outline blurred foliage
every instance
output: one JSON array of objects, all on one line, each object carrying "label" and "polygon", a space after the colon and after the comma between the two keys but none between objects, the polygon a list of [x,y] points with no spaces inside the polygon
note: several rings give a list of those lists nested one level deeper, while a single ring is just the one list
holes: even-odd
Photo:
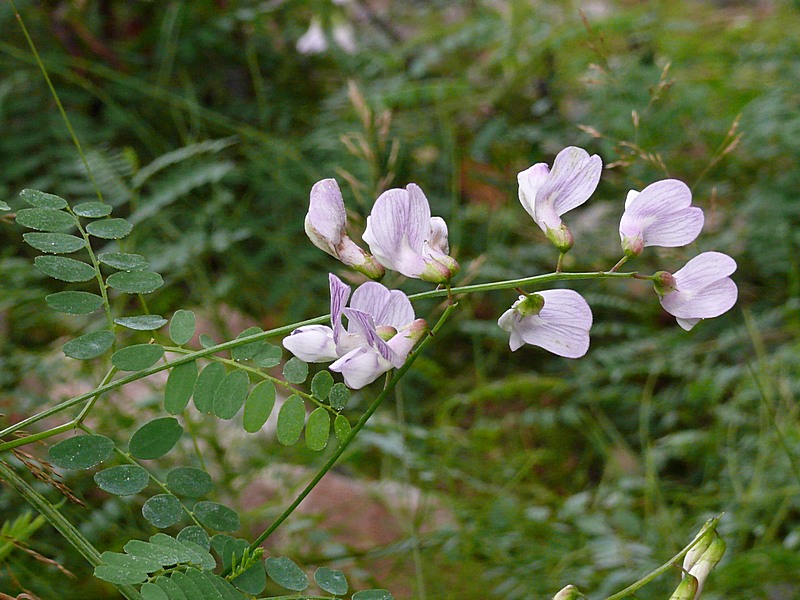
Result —
[{"label": "blurred foliage", "polygon": [[[576,239],[567,270],[607,269],[618,259],[616,225],[627,190],[669,176],[685,180],[706,213],[706,230],[692,248],[649,251],[631,268],[675,270],[694,254],[712,248],[735,256],[740,297],[738,308],[685,334],[660,308],[648,286],[603,282],[575,285],[593,307],[592,351],[574,363],[528,347],[512,355],[495,321],[515,296],[501,293],[465,298],[456,320],[417,363],[403,387],[403,411],[386,408],[346,464],[350,475],[412,482],[451,519],[380,553],[397,561],[383,584],[408,590],[416,598],[543,598],[569,583],[596,594],[614,592],[670,557],[708,517],[725,512],[721,527],[729,552],[706,586],[705,599],[786,598],[800,594],[800,471],[798,299],[800,288],[800,169],[800,37],[800,9],[795,2],[596,1],[396,2],[354,0],[339,6],[325,0],[127,2],[55,1],[17,3],[85,149],[102,194],[137,226],[125,249],[147,255],[168,283],[150,308],[163,315],[186,306],[206,314],[223,336],[234,336],[242,313],[267,328],[327,311],[327,270],[340,267],[306,241],[302,226],[309,189],[317,179],[334,176],[342,183],[356,235],[381,188],[418,182],[448,226],[465,278],[481,281],[552,271],[556,256],[516,201],[516,173],[574,143],[600,154],[607,167],[595,200],[567,216]],[[93,199],[94,192],[7,3],[0,10],[0,198],[19,209],[18,189],[45,189],[76,202]],[[81,330],[87,319],[59,317],[42,309],[50,284],[29,267],[32,254],[10,220],[0,220],[0,411],[24,416],[49,399],[47,387],[75,376],[53,370],[55,339]],[[103,547],[141,530],[135,498],[109,499],[79,480],[69,482],[96,510],[69,509],[84,532]],[[310,455],[272,447],[232,459],[240,445],[220,445],[218,431],[201,422],[197,430],[220,464],[231,494],[242,492],[259,469],[272,462],[313,461]],[[75,598],[106,597],[99,582],[61,589],[54,569],[47,584],[17,552],[14,573],[0,571],[0,587]],[[371,558],[335,545],[319,524],[297,519],[290,545],[312,563],[322,556],[348,558],[370,570]],[[315,14],[329,30],[349,22],[358,49],[350,54],[329,39],[326,52],[304,56],[295,47]],[[75,573],[88,572],[51,536],[33,535],[26,543]],[[639,598],[666,598],[678,581],[677,572],[642,590]],[[139,418],[129,411],[101,417],[130,432]],[[0,497],[8,519],[22,510],[17,498]],[[135,409],[154,410],[144,396]]]}]

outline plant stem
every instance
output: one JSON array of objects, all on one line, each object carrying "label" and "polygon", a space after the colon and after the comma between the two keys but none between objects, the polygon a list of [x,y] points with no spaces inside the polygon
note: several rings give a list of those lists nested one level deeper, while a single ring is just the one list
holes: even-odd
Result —
[{"label": "plant stem", "polygon": [[454,304],[447,307],[430,333],[419,345],[397,371],[381,392],[373,401],[350,432],[346,440],[342,442],[334,453],[329,458],[310,482],[276,520],[250,545],[250,549],[254,550],[278,528],[294,511],[301,502],[313,489],[344,453],[375,411],[409,369],[421,352],[448,319],[458,305]]},{"label": "plant stem", "polygon": [[[8,483],[56,529],[91,565],[96,566],[102,563],[99,552],[51,503],[34,489],[11,468],[7,463],[0,461],[0,478]],[[130,600],[141,600],[142,596],[130,585],[115,585],[119,592]]]}]

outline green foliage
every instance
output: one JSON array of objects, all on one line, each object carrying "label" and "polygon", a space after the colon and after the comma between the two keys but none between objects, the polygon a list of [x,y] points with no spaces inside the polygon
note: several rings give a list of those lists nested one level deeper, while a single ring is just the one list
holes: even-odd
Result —
[{"label": "green foliage", "polygon": [[148,499],[144,504],[142,508],[142,514],[147,521],[153,526],[161,529],[169,527],[178,523],[182,515],[182,506],[179,500],[174,496],[170,494],[159,494]]},{"label": "green foliage", "polygon": [[180,346],[186,344],[194,335],[196,323],[196,318],[194,313],[188,310],[180,309],[175,312],[170,322],[169,335],[173,342]]},{"label": "green foliage", "polygon": [[222,419],[231,419],[237,414],[243,405],[248,394],[250,382],[247,373],[243,371],[232,371],[226,375],[220,383],[215,391],[213,401],[213,408],[215,415]]},{"label": "green foliage", "polygon": [[296,443],[302,432],[305,421],[305,404],[302,398],[295,394],[286,399],[280,409],[277,421],[277,438],[280,443],[286,445],[292,445]]},{"label": "green foliage", "polygon": [[209,474],[201,469],[193,467],[179,467],[172,470],[167,474],[166,483],[172,492],[180,496],[187,496],[193,498],[201,497],[211,492],[213,488],[212,480]]},{"label": "green foliage", "polygon": [[141,426],[132,436],[129,443],[129,451],[134,458],[149,460],[160,458],[170,451],[180,439],[183,429],[174,417],[161,417],[153,420]]},{"label": "green foliage", "polygon": [[111,494],[122,496],[136,494],[142,491],[149,483],[149,476],[147,471],[139,465],[119,465],[99,471],[94,475],[94,480],[101,489]]},{"label": "green foliage", "polygon": [[122,371],[139,371],[150,367],[160,360],[164,354],[164,348],[156,344],[135,344],[119,350],[112,355],[111,360],[112,364],[118,369]]},{"label": "green foliage", "polygon": [[270,381],[262,381],[253,388],[245,401],[243,420],[243,426],[245,430],[250,433],[254,433],[260,430],[266,422],[275,406],[276,392],[274,384]]},{"label": "green foliage", "polygon": [[182,412],[187,406],[195,388],[196,382],[198,378],[198,373],[196,360],[173,367],[171,370],[165,387],[164,398],[165,410],[171,414],[176,415]]},{"label": "green foliage", "polygon": [[100,435],[77,435],[58,442],[48,449],[48,460],[56,466],[64,469],[79,470],[88,469],[107,460],[114,450],[114,442],[107,437]]}]

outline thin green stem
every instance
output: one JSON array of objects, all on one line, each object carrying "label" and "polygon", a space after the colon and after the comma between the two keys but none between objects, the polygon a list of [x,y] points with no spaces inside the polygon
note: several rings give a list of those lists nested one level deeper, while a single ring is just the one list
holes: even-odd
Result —
[{"label": "thin green stem", "polygon": [[382,391],[373,401],[350,432],[348,436],[328,459],[315,476],[278,518],[263,532],[256,539],[250,546],[251,550],[257,548],[265,540],[285,521],[339,459],[366,424],[368,420],[405,374],[410,368],[416,359],[450,316],[458,304],[454,304],[447,307],[430,333],[409,356],[403,365],[398,369]]},{"label": "thin green stem", "polygon": [[628,255],[624,255],[609,271],[610,272],[615,272],[625,264],[629,259]]},{"label": "thin green stem", "polygon": [[104,202],[103,196],[95,179],[85,154],[68,116],[63,106],[35,45],[13,0],[8,0],[36,62],[42,73],[68,131],[84,165],[90,180],[100,201]]},{"label": "thin green stem", "polygon": [[[90,399],[78,415],[73,421],[74,424],[79,424],[83,422],[91,409],[102,394],[97,393]],[[112,366],[101,381],[100,387],[106,385],[117,371],[116,367]]]},{"label": "thin green stem", "polygon": [[[35,490],[8,465],[0,460],[0,478],[8,483],[56,529],[93,567],[102,563],[98,550],[42,495]],[[130,585],[114,585],[122,595],[131,600],[141,600],[142,596]]]},{"label": "thin green stem", "polygon": [[665,572],[669,570],[692,549],[709,530],[715,529],[722,515],[720,515],[711,519],[702,527],[700,531],[690,543],[668,561],[656,569],[629,586],[619,592],[605,598],[604,600],[620,600],[629,596]]}]

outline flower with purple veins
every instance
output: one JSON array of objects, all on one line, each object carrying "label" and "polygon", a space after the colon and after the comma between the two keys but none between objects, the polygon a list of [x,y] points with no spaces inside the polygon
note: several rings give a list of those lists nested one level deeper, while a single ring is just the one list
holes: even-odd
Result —
[{"label": "flower with purple veins", "polygon": [[[358,287],[350,299],[350,288],[334,275],[330,273],[331,311],[331,327],[320,325],[311,325],[298,328],[283,340],[283,345],[297,357],[307,362],[320,362],[335,361],[330,367],[333,371],[341,372],[349,388],[358,389],[370,383],[392,368],[401,366],[414,345],[426,331],[426,322],[422,319],[415,319],[414,312],[406,295],[398,290],[390,290],[377,282],[367,282]],[[342,323],[342,315],[348,318],[347,328]],[[346,307],[349,297],[350,307]]]},{"label": "flower with purple veins", "polygon": [[679,247],[693,242],[699,234],[704,224],[704,217],[702,209],[691,206],[692,196],[690,189],[683,182],[673,179],[667,179],[650,184],[640,192],[632,190],[628,193],[623,214],[620,222],[619,231],[623,250],[628,257],[638,256],[646,246]]},{"label": "flower with purple veins", "polygon": [[673,274],[663,271],[658,272],[653,276],[654,286],[663,308],[669,313],[676,317],[678,324],[687,331],[693,328],[701,319],[716,317],[727,311],[735,304],[738,294],[737,286],[729,276],[737,269],[736,262],[730,257],[720,252],[705,252],[688,261],[685,266]]},{"label": "flower with purple veins", "polygon": [[431,217],[429,202],[418,185],[411,183],[404,189],[396,188],[385,191],[376,201],[368,218],[365,232],[363,236],[375,258],[388,269],[395,270],[406,276],[436,283],[444,283],[459,271],[459,264],[449,254],[448,233],[445,221],[439,217]]},{"label": "flower with purple veins", "polygon": [[557,289],[537,292],[533,294],[520,296],[513,306],[502,315],[498,321],[500,327],[511,334],[509,344],[512,351],[516,351],[525,343],[537,346],[557,355],[569,358],[579,358],[587,353],[589,346],[589,333],[592,323],[592,315],[590,307],[583,297],[575,291],[567,289]]},{"label": "flower with purple veins", "polygon": [[344,263],[372,279],[380,280],[385,272],[383,266],[370,255],[353,242],[346,233],[347,218],[342,195],[337,182],[333,179],[323,179],[315,184],[311,189],[309,210],[305,219],[305,232],[314,245]]},{"label": "flower with purple veins", "polygon": [[567,147],[558,153],[554,161],[552,170],[544,163],[538,163],[518,174],[519,196],[521,204],[554,245],[563,253],[568,251],[573,245],[573,236],[561,219],[561,215],[583,204],[592,194],[598,185],[602,169],[602,161],[598,155],[590,155],[583,149],[576,147]]}]

